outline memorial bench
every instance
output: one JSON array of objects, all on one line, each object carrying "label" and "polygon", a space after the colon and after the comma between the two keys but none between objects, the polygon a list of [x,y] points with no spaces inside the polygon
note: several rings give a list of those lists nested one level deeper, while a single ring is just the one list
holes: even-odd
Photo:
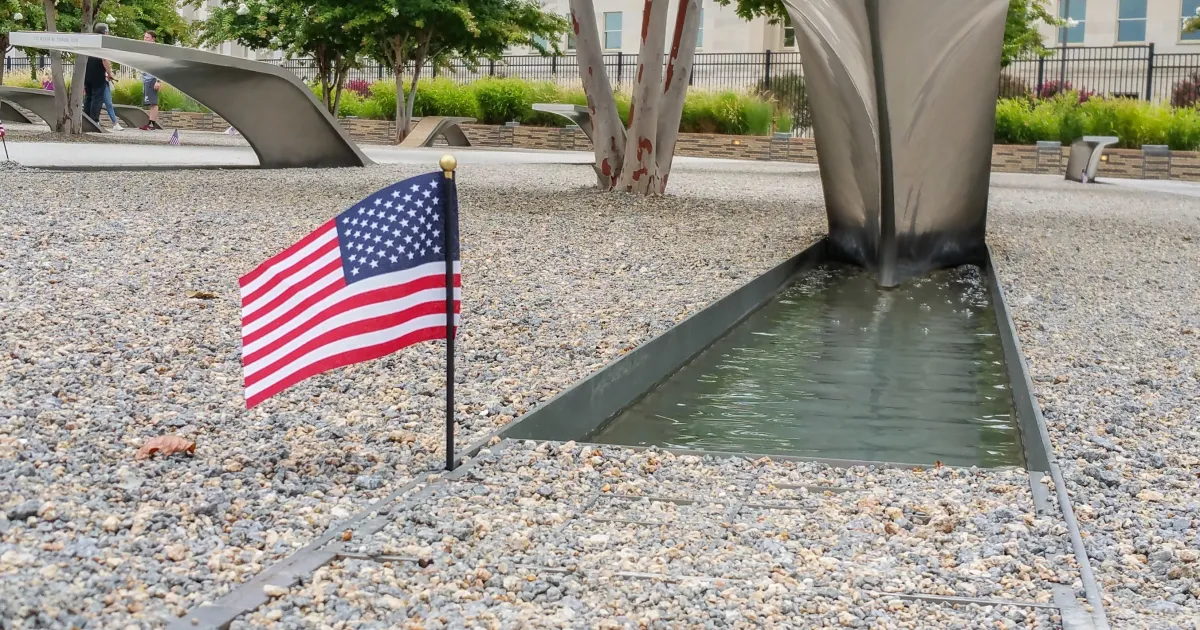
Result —
[{"label": "memorial bench", "polygon": [[1067,163],[1065,179],[1085,183],[1094,182],[1104,149],[1119,142],[1119,138],[1112,136],[1083,136],[1081,139],[1072,144]]},{"label": "memorial bench", "polygon": [[467,147],[471,146],[470,142],[461,128],[461,124],[474,123],[476,119],[467,117],[427,116],[419,119],[417,124],[399,146],[412,148],[421,147],[431,147],[437,137],[443,136],[450,146]]},{"label": "memorial bench", "polygon": [[[48,125],[52,125],[51,121],[55,120],[57,116],[57,109],[55,105],[54,93],[42,89],[22,88],[0,85],[0,100],[5,101],[31,111],[43,120]],[[102,133],[103,129],[93,120],[85,114],[82,114],[83,128],[85,132]]]},{"label": "memorial bench", "polygon": [[14,123],[18,123],[35,124],[35,121],[11,104],[5,101],[0,101],[0,121],[6,121]]},{"label": "memorial bench", "polygon": [[587,107],[568,104],[534,103],[531,108],[536,111],[553,114],[563,117],[569,120],[580,128],[590,141],[593,141],[590,111]]}]

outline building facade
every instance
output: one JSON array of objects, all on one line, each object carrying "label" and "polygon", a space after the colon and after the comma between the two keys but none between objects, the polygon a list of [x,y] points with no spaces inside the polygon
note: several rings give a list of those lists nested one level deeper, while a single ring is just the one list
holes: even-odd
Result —
[{"label": "building facade", "polygon": [[1155,53],[1200,53],[1200,33],[1183,33],[1183,25],[1187,17],[1194,17],[1200,9],[1200,0],[1053,0],[1051,5],[1055,14],[1073,21],[1069,28],[1043,27],[1042,33],[1047,46],[1060,46],[1065,32],[1067,46],[1114,46],[1155,44]]}]

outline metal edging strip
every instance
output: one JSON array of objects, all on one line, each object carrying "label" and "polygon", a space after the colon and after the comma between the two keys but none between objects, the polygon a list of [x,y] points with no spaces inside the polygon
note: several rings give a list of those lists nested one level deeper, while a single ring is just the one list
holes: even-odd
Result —
[{"label": "metal edging strip", "polygon": [[[1067,528],[1088,602],[1092,608],[1091,615],[1096,630],[1110,630],[1103,606],[1101,589],[1091,568],[1087,552],[1054,451],[1045,421],[1037,401],[1018,335],[1006,302],[990,246],[986,249],[988,255],[987,278],[999,324],[1011,382],[1014,404],[1017,409],[1028,466],[1032,472],[1039,465],[1044,465],[1053,482],[1059,506]],[[1040,444],[1041,456],[1037,459],[1039,449],[1030,448],[1032,439]],[[1041,484],[1031,473],[1031,484]],[[1031,487],[1036,500],[1039,492]]]}]

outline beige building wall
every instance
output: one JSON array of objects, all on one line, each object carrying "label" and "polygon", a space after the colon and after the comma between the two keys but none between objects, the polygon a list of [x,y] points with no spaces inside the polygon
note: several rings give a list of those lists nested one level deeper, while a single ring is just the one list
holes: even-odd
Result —
[{"label": "beige building wall", "polygon": [[[1078,13],[1080,5],[1085,6],[1084,33],[1084,42],[1069,44],[1075,46],[1102,46],[1155,44],[1155,53],[1200,53],[1200,34],[1193,40],[1184,39],[1181,31],[1184,9],[1200,5],[1196,0],[1144,0],[1146,6],[1145,39],[1118,41],[1118,18],[1122,0],[1069,0],[1072,14]],[[1045,25],[1041,30],[1046,46],[1057,46],[1059,41],[1060,30]],[[1049,5],[1055,15],[1061,15],[1067,0],[1051,0]],[[1129,3],[1128,8],[1137,8],[1142,3],[1137,0],[1124,0]]]},{"label": "beige building wall", "polygon": [[[733,6],[720,6],[710,2],[704,2],[701,41],[697,51],[707,53],[762,52],[766,50],[783,50],[783,25],[771,25],[763,18],[746,21],[737,16]],[[620,47],[607,47],[605,51],[637,54],[639,50],[639,43],[643,0],[601,0],[595,3],[597,22],[603,42],[605,27],[605,13],[620,13],[621,28]],[[546,11],[565,16],[569,15],[569,0],[544,0],[543,5]],[[677,0],[673,0],[668,7],[669,21],[673,20],[677,7]],[[510,50],[514,54],[529,52],[527,47],[520,47]]]}]

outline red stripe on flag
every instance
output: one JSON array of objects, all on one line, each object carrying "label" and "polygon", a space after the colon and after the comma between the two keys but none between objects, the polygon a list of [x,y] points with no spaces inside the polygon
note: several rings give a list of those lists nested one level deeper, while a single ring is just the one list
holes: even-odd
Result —
[{"label": "red stripe on flag", "polygon": [[[276,317],[269,323],[250,333],[243,333],[243,345],[250,343],[273,331],[279,326],[296,317],[315,304],[345,288],[346,284],[343,278],[330,284],[301,301],[284,313]],[[243,320],[243,330],[251,322]]]},{"label": "red stripe on flag", "polygon": [[282,252],[262,263],[257,267],[240,278],[239,286],[243,287],[256,279],[274,264],[285,259],[294,253],[302,249],[332,229],[336,230],[335,219],[331,219]]},{"label": "red stripe on flag", "polygon": [[282,270],[252,293],[242,297],[242,306],[244,307],[252,303],[290,277],[318,259],[326,255],[331,251],[339,248],[338,239],[332,239],[326,245],[319,248],[286,269]]},{"label": "red stripe on flag", "polygon": [[[416,305],[402,311],[350,323],[333,329],[313,339],[244,379],[244,386],[248,388],[311,352],[325,346],[334,344],[349,337],[374,332],[401,325],[410,320],[418,317],[445,313],[445,300],[440,300]],[[455,313],[460,313],[460,302],[455,300]]]},{"label": "red stripe on flag", "polygon": [[[326,278],[342,266],[341,259],[332,261],[320,269],[309,275],[305,280],[290,287],[269,302],[248,315],[243,316],[242,323],[243,327],[250,324],[267,315],[301,291],[315,283]],[[342,288],[346,286],[345,278],[340,278],[329,285],[336,288]],[[323,290],[317,292],[322,294]]]},{"label": "red stripe on flag", "polygon": [[421,329],[387,342],[350,351],[329,357],[314,363],[282,379],[278,382],[246,400],[247,409],[251,408],[274,395],[306,379],[321,373],[352,364],[377,359],[417,343],[446,338],[446,326],[436,326]]},{"label": "red stripe on flag", "polygon": [[[248,365],[267,355],[326,321],[348,311],[373,304],[400,299],[419,291],[444,288],[445,284],[444,275],[422,277],[401,285],[393,285],[349,296],[314,315],[298,326],[262,348],[244,356],[242,365]],[[285,316],[277,318],[268,325],[244,337],[243,346],[248,345],[277,329],[288,322],[294,320],[295,315],[291,313]],[[461,276],[456,275],[454,279],[454,288],[461,288]],[[441,301],[444,310],[444,297]]]}]

